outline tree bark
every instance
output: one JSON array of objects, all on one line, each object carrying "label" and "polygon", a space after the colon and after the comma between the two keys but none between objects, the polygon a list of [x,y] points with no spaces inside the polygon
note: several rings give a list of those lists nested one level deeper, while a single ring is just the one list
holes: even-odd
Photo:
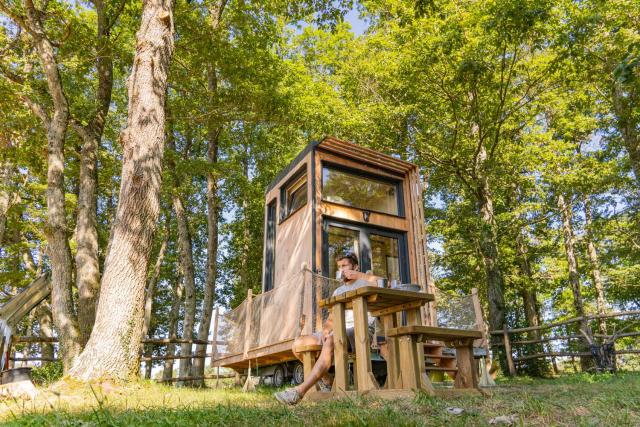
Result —
[{"label": "tree bark", "polygon": [[577,260],[575,254],[575,241],[572,224],[571,225],[572,217],[571,207],[566,204],[564,197],[561,193],[558,197],[558,206],[560,210],[562,219],[563,236],[566,256],[568,264],[569,276],[569,282],[572,289],[574,308],[577,316],[584,316],[584,308],[581,290],[580,278],[579,277]]},{"label": "tree bark", "polygon": [[[184,290],[181,278],[175,281],[174,292],[174,297],[169,315],[168,330],[168,336],[170,340],[177,340],[177,330],[180,307],[182,303],[183,292]],[[162,378],[166,380],[173,378],[173,372],[174,360],[165,360],[164,365]],[[171,343],[167,345],[167,355],[171,356],[175,355],[176,344]]]},{"label": "tree bark", "polygon": [[[172,204],[176,217],[178,232],[178,237],[179,259],[185,294],[185,305],[182,338],[186,340],[192,339],[195,320],[196,304],[195,274],[193,256],[192,242],[187,215],[182,198],[180,197],[181,191],[180,185],[181,180],[176,171],[176,166],[173,159],[169,158],[167,162],[167,167],[171,175],[173,181],[172,196]],[[177,157],[177,154],[173,132],[173,127],[169,121],[167,136],[167,148],[171,151],[173,156]],[[191,369],[191,359],[180,359],[179,364],[179,377],[188,377]],[[180,347],[180,356],[187,356],[192,354],[192,343],[183,343]],[[186,384],[180,380],[176,385],[181,386]]]},{"label": "tree bark", "polygon": [[51,267],[51,278],[52,290],[51,294],[53,319],[59,335],[62,360],[66,372],[81,349],[80,335],[74,310],[71,290],[72,282],[72,260],[67,235],[67,225],[65,207],[64,178],[64,142],[69,119],[69,109],[55,55],[54,47],[45,32],[41,19],[41,13],[37,11],[31,0],[22,0],[27,19],[24,24],[25,28],[33,38],[47,82],[48,91],[51,97],[53,106],[53,114],[50,119],[43,113],[40,117],[47,129],[48,161],[46,198],[47,202],[47,224],[45,230]]},{"label": "tree bark", "polygon": [[[40,329],[40,335],[47,338],[53,337],[52,320],[51,311],[48,302],[44,301],[36,308],[36,313]],[[46,359],[52,359],[54,356],[54,348],[52,343],[41,343],[41,349],[42,357]],[[45,364],[50,363],[45,361]]]},{"label": "tree bark", "polygon": [[70,372],[73,377],[84,380],[106,377],[125,379],[132,377],[138,372],[144,307],[144,293],[149,265],[149,260],[159,212],[159,202],[164,145],[165,105],[168,72],[174,45],[174,33],[172,0],[148,0],[143,2],[141,25],[136,37],[136,52],[128,86],[129,101],[127,126],[120,136],[123,147],[123,160],[120,195],[107,255],[94,327],[87,345]]},{"label": "tree bark", "polygon": [[[217,180],[214,174],[210,172],[207,176],[207,228],[208,232],[207,255],[207,272],[204,293],[202,315],[199,325],[197,335],[197,340],[207,340],[211,324],[215,295],[215,286],[217,278],[218,230],[218,220],[219,214],[217,196]],[[209,124],[208,135],[209,142],[208,151],[208,160],[212,166],[217,163],[218,153],[218,137],[222,128],[214,128],[213,124]],[[202,377],[204,374],[205,362],[205,358],[198,358],[193,360],[192,377]],[[206,352],[206,345],[196,344],[195,354],[200,355]],[[192,385],[200,387],[204,385],[204,380],[196,380]]]},{"label": "tree bark", "polygon": [[5,161],[0,164],[0,248],[4,247],[3,246],[6,229],[8,212],[11,205],[12,194],[9,190],[11,174],[12,174],[13,167]]},{"label": "tree bark", "polygon": [[[528,256],[528,249],[523,235],[520,232],[516,239],[516,252],[518,259],[520,270],[525,279],[525,283],[521,288],[520,292],[523,302],[525,316],[528,326],[532,327],[540,325],[536,292],[532,285],[533,283],[533,276]],[[539,339],[540,336],[539,331],[531,331],[531,336],[535,339]]]},{"label": "tree bark", "polygon": [[[499,258],[493,202],[488,179],[484,171],[484,163],[486,159],[486,149],[481,144],[476,162],[477,192],[477,197],[479,208],[481,228],[480,233],[480,250],[484,261],[487,280],[487,292],[490,330],[497,330],[502,329],[505,323],[504,282],[499,263]],[[500,340],[494,336],[493,341]]]},{"label": "tree bark", "polygon": [[[162,265],[165,256],[169,238],[170,215],[170,211],[167,211],[165,222],[164,235],[161,243],[153,270],[148,280],[145,292],[144,319],[143,323],[142,336],[144,338],[149,336],[152,321],[153,309],[153,301],[155,293],[155,289],[159,280]],[[145,378],[150,380],[152,368],[152,361],[145,361]],[[147,343],[145,350],[145,356],[149,358],[152,354],[153,345]]]},{"label": "tree bark", "polygon": [[[215,295],[215,287],[217,278],[218,224],[219,215],[217,191],[218,186],[217,179],[214,173],[210,172],[207,175],[207,266],[202,313],[198,328],[197,335],[197,340],[207,340],[211,325]],[[216,62],[214,58],[207,68],[207,88],[209,97],[210,117],[207,123],[207,137],[208,143],[207,158],[211,167],[217,164],[218,156],[218,143],[222,127],[215,122],[214,118],[215,104],[217,92],[217,81]],[[217,0],[209,11],[211,23],[212,38],[216,41],[227,0]],[[192,377],[204,377],[205,358],[197,358],[193,360]],[[207,345],[197,344],[195,350],[196,356],[206,353]],[[204,387],[204,380],[195,380],[191,385],[199,387]]]},{"label": "tree bark", "polygon": [[[580,323],[580,329],[590,336],[592,335],[588,323],[584,318],[585,314],[581,290],[581,285],[579,276],[577,259],[575,255],[575,239],[572,224],[572,209],[570,205],[566,203],[563,194],[558,195],[558,206],[561,212],[564,244],[569,273],[569,282],[572,289],[574,307],[576,315],[583,318]],[[591,357],[580,357],[581,365],[583,370],[587,369],[591,363]]]},{"label": "tree bark", "polygon": [[76,229],[77,252],[75,257],[76,267],[76,286],[78,290],[78,318],[82,343],[83,347],[88,340],[95,320],[95,313],[99,290],[99,253],[97,225],[97,156],[111,100],[113,67],[112,54],[107,18],[103,0],[93,0],[96,9],[97,24],[96,66],[98,81],[96,96],[97,108],[88,125],[83,127],[77,124],[74,126],[83,140],[80,158],[80,165],[77,220]]},{"label": "tree bark", "polygon": [[[596,303],[598,315],[604,315],[606,311],[606,306],[603,283],[601,278],[600,265],[596,248],[594,242],[592,223],[591,204],[589,196],[585,196],[584,200],[585,204],[584,206],[585,212],[586,232],[587,250],[592,272],[592,276],[596,293]],[[605,318],[598,319],[600,333],[606,335],[607,331]]]}]

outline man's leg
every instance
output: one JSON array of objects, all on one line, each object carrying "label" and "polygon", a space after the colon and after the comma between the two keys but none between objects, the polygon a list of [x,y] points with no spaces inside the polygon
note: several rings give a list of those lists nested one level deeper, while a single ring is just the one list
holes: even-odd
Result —
[{"label": "man's leg", "polygon": [[325,377],[331,365],[334,345],[332,335],[328,335],[323,338],[323,342],[322,351],[308,377],[304,379],[303,383],[295,387],[299,394],[302,396],[307,393],[309,389],[313,387],[321,378]]}]

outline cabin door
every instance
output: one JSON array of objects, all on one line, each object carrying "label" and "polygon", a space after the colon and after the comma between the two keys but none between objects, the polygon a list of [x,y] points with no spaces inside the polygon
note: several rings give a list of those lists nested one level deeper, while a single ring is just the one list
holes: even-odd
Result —
[{"label": "cabin door", "polygon": [[403,233],[354,224],[343,223],[335,221],[325,220],[323,226],[322,264],[323,274],[332,278],[336,278],[336,257],[342,254],[351,252],[356,254],[360,263],[360,270],[391,280],[398,280],[403,283],[409,283],[409,263],[406,239],[406,233]]}]

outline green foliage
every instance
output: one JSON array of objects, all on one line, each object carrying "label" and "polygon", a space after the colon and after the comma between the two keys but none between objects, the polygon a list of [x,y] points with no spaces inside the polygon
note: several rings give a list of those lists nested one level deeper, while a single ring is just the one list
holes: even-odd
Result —
[{"label": "green foliage", "polygon": [[31,371],[32,380],[36,385],[41,386],[48,386],[57,381],[61,379],[63,375],[63,366],[61,361],[54,362],[50,362],[38,367],[34,367]]}]

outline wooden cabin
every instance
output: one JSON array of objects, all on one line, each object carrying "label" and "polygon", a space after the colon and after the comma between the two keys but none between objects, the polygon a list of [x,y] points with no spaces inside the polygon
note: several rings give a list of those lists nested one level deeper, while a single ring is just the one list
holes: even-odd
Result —
[{"label": "wooden cabin", "polygon": [[[360,270],[403,283],[419,284],[424,291],[433,291],[427,288],[429,269],[426,257],[422,191],[417,165],[330,136],[318,142],[310,143],[268,186],[265,196],[265,219],[263,275],[262,293],[277,291],[280,286],[304,287],[302,280],[298,285],[291,285],[291,279],[300,273],[302,265],[306,265],[313,273],[334,279],[336,272],[336,255],[351,251],[359,257]],[[242,354],[228,355],[214,362],[214,366],[246,367],[250,359],[261,365],[294,359],[290,349],[294,336],[284,334],[272,339],[272,343],[257,340],[244,346]],[[267,328],[271,325],[280,331],[287,331],[299,322],[291,307],[262,302],[257,309],[262,310],[260,324],[247,326],[247,331],[254,328]],[[307,318],[312,318],[311,298],[308,294],[301,296],[305,301],[301,309]],[[433,309],[423,311],[423,324],[432,325]],[[296,333],[310,333],[310,321]],[[291,300],[295,299],[293,291],[287,291]],[[244,318],[252,319],[250,311]]]}]

